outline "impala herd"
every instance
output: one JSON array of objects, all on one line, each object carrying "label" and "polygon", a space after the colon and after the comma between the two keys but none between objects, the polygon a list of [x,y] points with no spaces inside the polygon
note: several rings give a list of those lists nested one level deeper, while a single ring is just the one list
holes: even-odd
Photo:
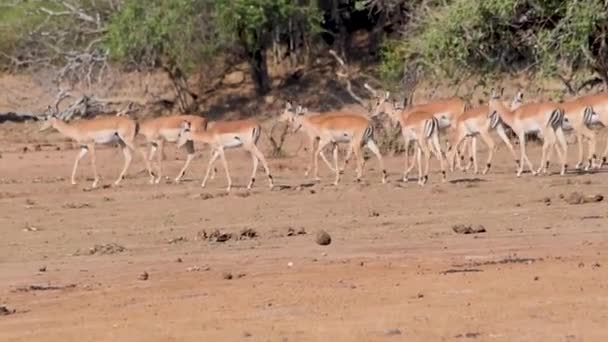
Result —
[{"label": "impala herd", "polygon": [[[386,184],[387,174],[379,148],[374,140],[374,128],[370,118],[385,114],[395,123],[400,125],[407,152],[410,143],[414,143],[416,163],[410,163],[409,154],[405,153],[403,181],[408,181],[408,175],[416,165],[418,170],[418,184],[423,185],[427,182],[431,155],[439,160],[442,176],[442,181],[446,181],[446,163],[451,172],[456,167],[464,171],[472,167],[478,173],[477,152],[477,137],[482,138],[489,151],[483,175],[490,170],[497,145],[492,136],[494,131],[513,155],[519,178],[527,165],[532,174],[546,173],[553,150],[557,152],[561,166],[560,175],[566,174],[568,146],[563,131],[573,131],[577,138],[579,155],[576,169],[600,168],[607,161],[608,143],[600,159],[596,153],[596,126],[608,125],[608,94],[587,95],[565,102],[523,103],[523,94],[519,91],[510,103],[502,98],[503,92],[492,91],[488,104],[470,109],[459,97],[408,107],[393,100],[388,92],[375,96],[369,115],[357,114],[347,110],[318,113],[309,111],[288,101],[278,120],[290,124],[293,133],[301,129],[308,136],[310,159],[305,175],[311,172],[315,179],[319,180],[319,156],[335,175],[334,185],[338,184],[341,176],[353,154],[356,162],[356,180],[361,180],[364,164],[362,147],[366,147],[377,157],[381,172],[381,182]],[[256,119],[208,122],[204,117],[193,115],[178,115],[152,119],[141,123],[124,116],[107,116],[67,123],[57,118],[54,111],[44,118],[41,131],[51,127],[80,144],[80,150],[72,168],[71,183],[76,184],[75,177],[79,162],[89,152],[94,175],[93,187],[98,186],[99,178],[96,168],[95,145],[117,142],[124,153],[124,166],[114,184],[118,185],[128,170],[134,152],[139,152],[144,159],[151,184],[160,183],[162,175],[163,146],[166,142],[176,143],[178,147],[186,146],[187,158],[174,182],[180,182],[195,155],[194,142],[210,145],[211,153],[202,186],[206,185],[208,178],[215,175],[214,163],[220,157],[227,177],[227,191],[231,190],[232,182],[224,150],[239,147],[250,153],[252,160],[252,173],[247,188],[252,188],[260,161],[265,171],[269,186],[273,188],[273,178],[265,158],[257,146],[263,128]],[[540,166],[536,170],[527,155],[527,134],[536,134],[543,142]],[[136,147],[135,140],[138,134],[143,135],[150,148],[148,155]],[[519,139],[520,154],[516,153],[506,133],[507,126]],[[338,146],[346,142],[349,147],[342,168],[338,162]],[[322,151],[327,145],[333,149],[333,166]],[[584,141],[589,145],[586,164],[584,158]],[[468,165],[461,166],[468,146]],[[445,149],[441,143],[442,136],[448,137]],[[156,153],[158,158],[155,170],[152,164]]]}]

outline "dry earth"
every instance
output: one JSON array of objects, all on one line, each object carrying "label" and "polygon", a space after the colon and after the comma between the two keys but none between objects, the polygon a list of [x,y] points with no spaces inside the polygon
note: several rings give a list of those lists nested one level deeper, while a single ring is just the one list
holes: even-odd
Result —
[{"label": "dry earth", "polygon": [[[451,183],[441,184],[435,172],[426,187],[398,182],[402,157],[386,157],[391,183],[382,186],[375,160],[368,160],[364,183],[353,183],[353,169],[348,169],[342,185],[330,186],[331,174],[323,168],[323,182],[307,188],[303,174],[305,155],[269,160],[279,187],[270,192],[260,172],[254,191],[237,188],[229,195],[224,195],[225,177],[218,163],[218,177],[202,190],[199,185],[208,153],[194,162],[184,184],[149,185],[137,158],[122,186],[89,191],[91,168],[86,158],[81,165],[78,186],[69,185],[68,177],[76,152],[55,134],[36,134],[34,124],[1,127],[0,192],[0,304],[7,307],[0,319],[0,341],[473,341],[608,341],[608,216],[606,201],[571,206],[559,197],[577,191],[587,195],[608,194],[606,173],[516,177],[505,148],[500,148],[493,171],[487,176],[450,174]],[[104,184],[110,184],[122,164],[120,151],[111,147],[98,150],[98,163]],[[238,151],[227,153],[236,186],[245,184],[250,170],[250,158]],[[183,162],[183,154],[170,146],[164,171],[173,177]],[[486,233],[461,235],[451,229],[454,224],[484,225]],[[323,247],[313,242],[318,229],[325,229],[332,237],[332,244]],[[211,235],[215,231],[234,235],[226,242],[217,242]],[[257,236],[238,237],[245,228],[255,230]],[[535,148],[531,156],[538,161],[539,148]]]}]

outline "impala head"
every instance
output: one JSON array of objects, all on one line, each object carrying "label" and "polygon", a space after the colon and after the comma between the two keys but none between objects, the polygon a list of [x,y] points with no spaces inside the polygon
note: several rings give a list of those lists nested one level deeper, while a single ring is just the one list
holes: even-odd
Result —
[{"label": "impala head", "polygon": [[376,97],[372,112],[370,117],[374,117],[379,115],[386,114],[393,120],[391,121],[396,121],[399,113],[403,110],[403,106],[397,101],[390,101],[390,92],[386,91],[380,96]]},{"label": "impala head", "polygon": [[41,121],[42,123],[40,127],[39,131],[44,131],[50,129],[55,123],[58,118],[57,119],[56,114],[57,113],[52,110],[51,106],[48,106],[47,111],[47,113]]},{"label": "impala head", "polygon": [[520,107],[522,104],[523,106],[523,99],[524,95],[522,91],[519,91],[514,98],[511,104],[511,108],[514,109]]},{"label": "impala head", "polygon": [[309,111],[301,106],[294,107],[291,101],[287,101],[286,106],[283,112],[279,118],[279,122],[286,122],[292,126],[292,132],[295,132],[300,129],[302,124],[298,117]]},{"label": "impala head", "polygon": [[184,120],[181,125],[179,135],[178,134],[178,139],[177,146],[181,148],[187,141],[192,140],[191,131],[191,124],[188,120]]}]

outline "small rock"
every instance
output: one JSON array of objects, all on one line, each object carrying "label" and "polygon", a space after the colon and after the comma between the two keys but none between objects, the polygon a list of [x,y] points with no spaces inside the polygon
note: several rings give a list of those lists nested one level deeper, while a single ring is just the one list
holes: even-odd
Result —
[{"label": "small rock", "polygon": [[177,258],[176,261],[177,263],[181,263],[184,261],[180,258]]},{"label": "small rock", "polygon": [[252,335],[252,334],[248,332],[244,332],[243,335],[243,337],[251,337]]},{"label": "small rock", "polygon": [[46,266],[43,266],[39,268],[38,271],[41,272],[46,272],[47,268]]},{"label": "small rock", "polygon": [[325,246],[325,245],[329,245],[331,242],[331,237],[328,233],[323,230],[319,230],[316,235],[315,240],[317,244]]},{"label": "small rock", "polygon": [[290,268],[293,267],[293,262],[288,262],[287,266]]},{"label": "small rock", "polygon": [[459,234],[474,234],[487,232],[484,226],[482,225],[476,225],[474,228],[472,225],[458,224],[452,226],[452,230],[455,232]]},{"label": "small rock", "polygon": [[424,298],[424,294],[420,293],[418,293],[417,296],[417,298]]},{"label": "small rock", "polygon": [[138,278],[140,280],[145,281],[149,279],[149,274],[145,271],[139,275]]},{"label": "small rock", "polygon": [[541,201],[546,205],[548,206],[551,205],[551,198],[547,197],[544,197]]},{"label": "small rock", "polygon": [[534,281],[538,281],[540,278],[537,276],[535,276],[534,279]]},{"label": "small rock", "polygon": [[222,274],[222,278],[226,280],[230,280],[233,279],[233,275],[229,272],[225,272]]}]

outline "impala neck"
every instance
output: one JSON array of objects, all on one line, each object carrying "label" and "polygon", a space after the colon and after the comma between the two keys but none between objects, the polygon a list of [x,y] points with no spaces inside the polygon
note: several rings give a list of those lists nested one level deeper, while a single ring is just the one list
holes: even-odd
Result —
[{"label": "impala neck", "polygon": [[78,135],[77,131],[74,127],[67,123],[59,119],[55,118],[52,123],[52,127],[56,129],[58,131],[63,135],[69,138],[76,140],[78,139]]},{"label": "impala neck", "polygon": [[514,120],[514,116],[513,111],[509,110],[504,104],[502,101],[498,100],[490,100],[489,102],[489,106],[491,111],[496,111],[502,120],[508,125],[512,127],[513,125]]}]

